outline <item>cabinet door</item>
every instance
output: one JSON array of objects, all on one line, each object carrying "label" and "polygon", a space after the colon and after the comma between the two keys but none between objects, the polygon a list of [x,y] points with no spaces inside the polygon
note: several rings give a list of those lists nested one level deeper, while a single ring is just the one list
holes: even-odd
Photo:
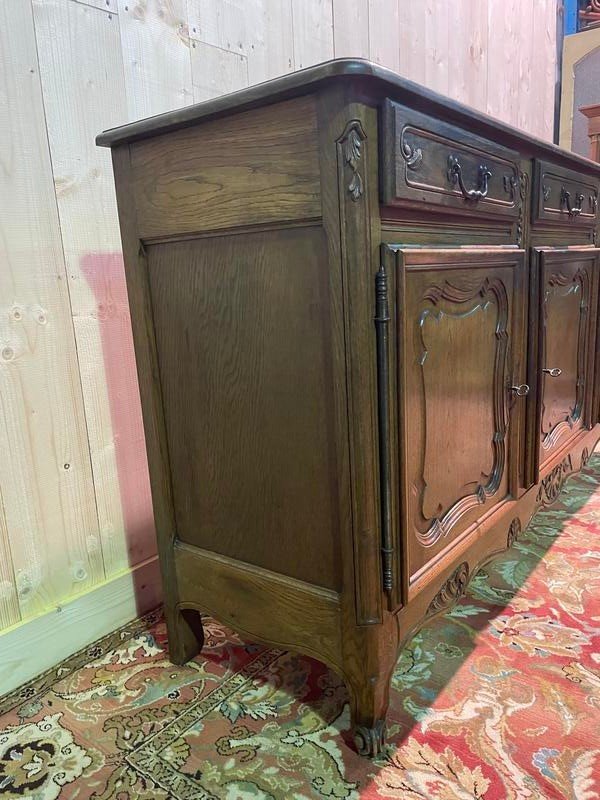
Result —
[{"label": "cabinet door", "polygon": [[524,259],[522,250],[503,248],[446,250],[396,249],[397,310],[397,354],[400,400],[399,405],[400,441],[403,570],[405,594],[419,589],[415,585],[449,549],[476,532],[477,521],[516,492],[522,469],[521,427],[528,388],[524,383]]},{"label": "cabinet door", "polygon": [[592,323],[596,299],[596,274],[599,251],[589,248],[546,249],[537,251],[539,277],[539,343],[537,363],[538,376],[531,376],[531,380],[537,380],[537,423],[540,469],[582,429],[591,423],[593,382]]}]

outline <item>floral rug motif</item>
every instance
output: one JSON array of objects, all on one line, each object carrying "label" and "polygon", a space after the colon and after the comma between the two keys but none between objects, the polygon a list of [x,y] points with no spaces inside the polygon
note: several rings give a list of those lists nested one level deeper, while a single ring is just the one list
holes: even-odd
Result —
[{"label": "floral rug motif", "polygon": [[0,700],[0,797],[6,800],[25,797],[37,800],[241,800],[395,798],[438,800],[520,800],[550,798],[593,800],[600,798],[600,456],[595,456],[583,473],[570,479],[557,504],[540,512],[512,548],[475,575],[463,600],[452,611],[430,622],[405,648],[394,672],[386,754],[372,762],[359,757],[353,750],[346,690],[342,681],[317,660],[247,643],[209,618],[205,618],[206,644],[202,654],[184,667],[174,667],[167,659],[165,626],[159,610],[125,627]]}]

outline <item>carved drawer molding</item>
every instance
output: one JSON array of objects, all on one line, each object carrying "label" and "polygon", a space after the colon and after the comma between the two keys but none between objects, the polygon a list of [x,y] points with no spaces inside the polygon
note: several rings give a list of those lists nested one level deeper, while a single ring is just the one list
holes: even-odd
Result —
[{"label": "carved drawer molding", "polygon": [[382,178],[383,202],[390,205],[427,204],[471,215],[518,218],[521,208],[520,177],[517,154],[509,149],[441,121],[424,115],[388,100],[384,105],[382,130],[384,167]]},{"label": "carved drawer molding", "polygon": [[538,159],[535,163],[535,192],[533,206],[534,220],[579,226],[594,226],[598,221],[598,206],[599,184],[594,178]]}]

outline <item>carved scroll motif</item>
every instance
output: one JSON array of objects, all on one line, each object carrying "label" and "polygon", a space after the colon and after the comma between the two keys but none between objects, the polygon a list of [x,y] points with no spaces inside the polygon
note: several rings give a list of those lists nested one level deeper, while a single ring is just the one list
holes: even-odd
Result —
[{"label": "carved scroll motif", "polygon": [[347,188],[352,200],[357,203],[363,195],[364,191],[364,186],[362,177],[360,173],[359,168],[362,157],[362,144],[366,137],[366,135],[359,120],[354,120],[349,122],[340,140],[342,147],[344,162],[349,169],[351,174],[351,178]]},{"label": "carved scroll motif", "polygon": [[520,535],[522,530],[520,519],[516,516],[512,521],[509,528],[507,536],[507,548],[511,548]]},{"label": "carved scroll motif", "polygon": [[571,455],[569,455],[553,468],[551,472],[542,480],[536,498],[536,503],[540,503],[544,506],[554,503],[562,490],[566,479],[573,469]]},{"label": "carved scroll motif", "polygon": [[586,447],[582,450],[581,459],[581,469],[585,468],[589,462],[591,455],[588,448]]},{"label": "carved scroll motif", "polygon": [[464,595],[469,579],[469,567],[467,562],[462,562],[447,580],[432,600],[429,605],[427,612],[427,616],[437,613],[448,608]]},{"label": "carved scroll motif", "polygon": [[527,201],[529,192],[529,175],[525,172],[519,172],[519,194],[520,198],[519,213],[517,225],[517,243],[520,248],[523,244],[524,228],[526,212],[528,205]]},{"label": "carved scroll motif", "polygon": [[404,131],[401,137],[400,149],[402,156],[406,163],[408,169],[415,171],[421,166],[423,159],[422,149],[414,146],[406,140]]}]

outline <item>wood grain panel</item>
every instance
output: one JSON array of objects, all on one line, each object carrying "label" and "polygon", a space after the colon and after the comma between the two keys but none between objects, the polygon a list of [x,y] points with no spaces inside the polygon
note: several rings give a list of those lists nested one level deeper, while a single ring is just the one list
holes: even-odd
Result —
[{"label": "wood grain panel", "polygon": [[218,121],[132,146],[132,165],[140,236],[146,238],[189,233],[253,224],[318,217],[321,211],[314,99],[310,96],[276,106],[269,106],[232,117],[225,127]]},{"label": "wood grain panel", "polygon": [[177,534],[182,541],[330,588],[339,586],[336,456],[329,347],[331,338],[325,240],[321,228],[304,228],[155,245],[148,249],[149,271],[169,450],[171,461]]}]

